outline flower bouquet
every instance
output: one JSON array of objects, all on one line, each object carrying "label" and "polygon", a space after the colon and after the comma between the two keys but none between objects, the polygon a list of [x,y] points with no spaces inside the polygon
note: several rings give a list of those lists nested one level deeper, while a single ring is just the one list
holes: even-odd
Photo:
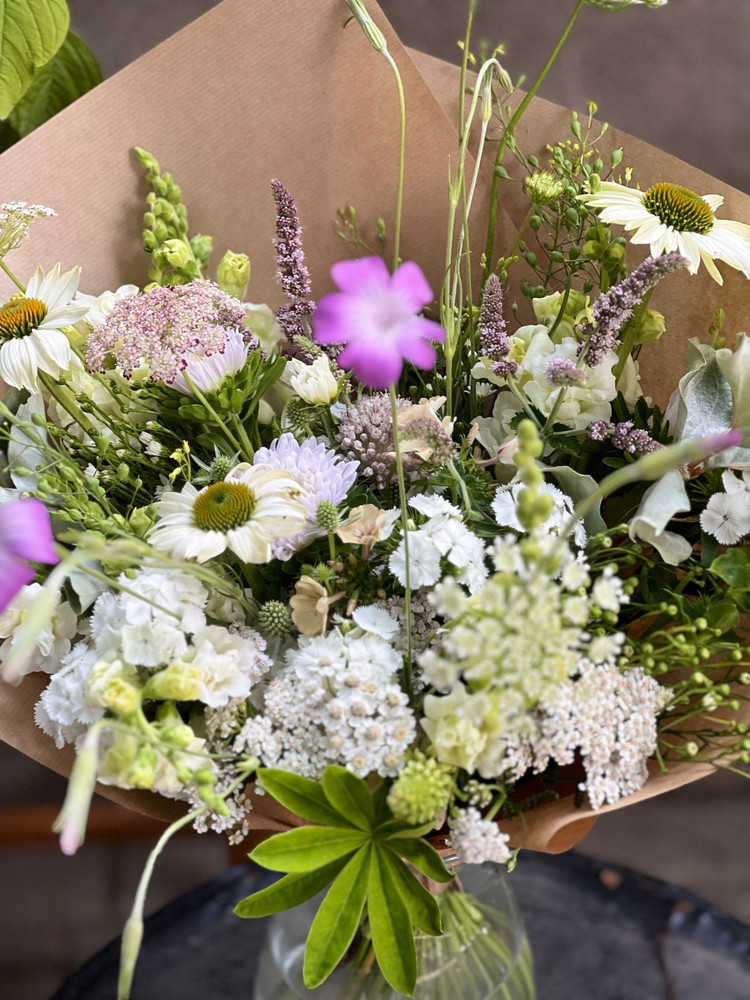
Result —
[{"label": "flower bouquet", "polygon": [[[10,201],[1,207],[0,266],[15,287],[0,311],[0,375],[8,387],[0,407],[4,443],[0,584],[5,733],[15,726],[21,747],[76,748],[69,789],[57,826],[65,853],[81,845],[96,784],[172,821],[148,862],[124,936],[119,997],[130,996],[146,889],[158,853],[174,832],[189,825],[226,834],[236,845],[255,833],[251,858],[282,877],[238,905],[240,917],[265,917],[313,901],[301,971],[305,989],[332,980],[339,995],[453,995],[476,977],[480,997],[504,985],[508,996],[533,996],[523,943],[508,935],[508,915],[485,899],[471,866],[514,866],[523,846],[557,850],[574,843],[599,812],[750,757],[745,692],[750,666],[739,615],[749,608],[750,345],[727,345],[721,309],[689,327],[687,365],[669,386],[669,401],[644,395],[651,355],[670,338],[671,315],[652,308],[653,293],[679,283],[678,300],[692,297],[689,282],[723,281],[718,264],[750,277],[750,225],[724,219],[720,197],[663,177],[640,188],[626,149],[608,147],[593,106],[563,133],[528,108],[544,73],[526,95],[518,95],[494,53],[472,72],[470,28],[458,79],[458,152],[451,160],[441,265],[429,241],[442,228],[409,208],[407,86],[411,81],[440,142],[451,130],[406,56],[360,0],[347,0],[351,58],[391,76],[395,100],[391,211],[379,216],[349,205],[338,212],[337,254],[305,219],[291,187],[268,176],[274,218],[251,257],[227,250],[214,270],[211,238],[190,229],[185,192],[149,150],[135,149],[143,173],[143,245],[148,256],[138,284],[80,286],[81,267],[20,269],[53,210]],[[275,307],[248,301],[251,267],[276,274],[284,302]],[[318,40],[344,21],[346,3],[322,3]],[[73,108],[7,155],[63,134]],[[437,179],[446,161],[425,163],[425,176]],[[402,248],[421,245],[424,267]]]}]

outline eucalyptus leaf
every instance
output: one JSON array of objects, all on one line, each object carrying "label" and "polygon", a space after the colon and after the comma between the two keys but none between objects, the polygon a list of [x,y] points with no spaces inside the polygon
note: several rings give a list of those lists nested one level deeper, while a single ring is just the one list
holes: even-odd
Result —
[{"label": "eucalyptus leaf", "polygon": [[345,768],[329,765],[325,769],[322,779],[322,786],[328,800],[340,815],[348,817],[353,825],[364,831],[370,831],[374,828],[376,821],[375,809],[372,797],[364,781]]},{"label": "eucalyptus leaf", "polygon": [[428,935],[439,936],[443,934],[440,908],[435,898],[415,876],[404,863],[388,852],[381,849],[379,856],[388,869],[399,893],[409,913],[411,923]]},{"label": "eucalyptus leaf", "polygon": [[316,988],[331,974],[346,953],[358,928],[368,890],[372,851],[370,843],[353,856],[333,883],[325,897],[312,923],[305,948],[303,975],[305,984],[309,990]]},{"label": "eucalyptus leaf", "polygon": [[359,830],[316,826],[304,826],[273,836],[256,847],[250,856],[253,861],[270,870],[296,873],[313,871],[359,849],[367,838],[366,834]]},{"label": "eucalyptus leaf", "polygon": [[273,884],[249,896],[236,905],[233,913],[244,918],[260,918],[292,908],[312,898],[320,892],[335,878],[348,862],[348,858],[344,858],[311,872],[287,874]]},{"label": "eucalyptus leaf", "polygon": [[52,59],[37,72],[30,86],[9,116],[9,123],[20,136],[24,137],[103,81],[102,74],[96,59],[83,41],[72,32],[68,32],[64,42]]},{"label": "eucalyptus leaf", "polygon": [[684,441],[700,439],[705,436],[721,433],[732,427],[732,392],[718,359],[714,356],[701,368],[695,374],[686,387],[683,396],[686,408],[686,416],[681,437]]},{"label": "eucalyptus leaf", "polygon": [[368,891],[368,914],[373,946],[380,970],[387,982],[399,993],[409,996],[413,993],[417,976],[416,953],[410,913],[398,889],[389,864],[384,858],[382,849],[375,847],[370,865]]},{"label": "eucalyptus leaf", "polygon": [[30,86],[38,70],[51,60],[65,40],[69,25],[69,12],[66,0],[0,0],[0,119],[7,119],[13,108]]},{"label": "eucalyptus leaf", "polygon": [[282,805],[298,816],[317,824],[352,828],[353,824],[340,814],[330,805],[322,786],[318,783],[291,772],[278,769],[259,769],[257,773],[262,787]]},{"label": "eucalyptus leaf", "polygon": [[[47,464],[46,457],[33,440],[17,426],[12,425],[8,447],[8,465],[12,481],[18,489],[26,491],[35,491],[37,487],[37,475],[22,476],[15,473],[14,469],[19,466],[34,472],[37,468]],[[44,400],[41,393],[35,393],[25,402],[20,404],[16,414],[19,420],[31,422],[34,414],[45,414]],[[46,442],[47,436],[45,427],[34,426],[33,434]]]},{"label": "eucalyptus leaf", "polygon": [[398,857],[404,857],[422,874],[440,883],[446,883],[452,881],[454,876],[446,867],[437,851],[423,839],[392,838],[381,842],[383,847],[391,851]]}]

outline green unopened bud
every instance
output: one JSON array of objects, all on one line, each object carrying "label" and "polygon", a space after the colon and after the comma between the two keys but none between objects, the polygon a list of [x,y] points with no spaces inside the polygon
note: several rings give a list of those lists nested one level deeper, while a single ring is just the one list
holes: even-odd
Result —
[{"label": "green unopened bud", "polygon": [[526,178],[524,182],[524,191],[532,203],[538,206],[548,206],[555,202],[564,194],[566,187],[565,182],[554,174],[548,171],[540,171]]},{"label": "green unopened bud", "polygon": [[160,730],[161,737],[164,742],[181,749],[188,748],[195,738],[195,734],[191,727],[184,724],[167,726]]},{"label": "green unopened bud", "polygon": [[143,694],[144,698],[158,700],[193,701],[199,699],[202,687],[201,682],[201,673],[199,669],[178,661],[165,669],[151,676],[145,686]]},{"label": "green unopened bud", "polygon": [[190,248],[182,239],[167,239],[163,243],[159,250],[160,257],[168,264],[174,267],[182,269],[193,262],[193,256]]},{"label": "green unopened bud", "polygon": [[387,43],[383,34],[372,19],[364,4],[363,0],[347,0],[348,5],[354,17],[357,21],[364,32],[369,42],[378,52],[383,53],[387,52]]},{"label": "green unopened bud", "polygon": [[685,744],[684,749],[687,756],[692,757],[696,756],[699,752],[699,748],[696,743],[691,741]]},{"label": "green unopened bud", "polygon": [[132,684],[120,677],[115,677],[106,686],[101,694],[101,699],[107,707],[115,714],[121,716],[130,716],[140,707],[140,691]]},{"label": "green unopened bud", "polygon": [[122,937],[120,965],[117,992],[118,997],[126,998],[130,997],[135,968],[140,950],[144,928],[143,920],[139,913],[133,913],[126,923]]},{"label": "green unopened bud", "polygon": [[329,501],[321,501],[318,505],[316,513],[316,518],[318,526],[323,530],[327,532],[335,531],[339,526],[340,520],[338,511],[336,505]]},{"label": "green unopened bud", "polygon": [[213,771],[208,768],[198,769],[194,774],[194,779],[198,785],[206,785],[213,786],[216,782],[216,777]]},{"label": "green unopened bud", "polygon": [[290,633],[292,626],[291,615],[286,605],[279,601],[269,601],[262,606],[258,614],[257,622],[262,633],[268,637],[284,638]]},{"label": "green unopened bud", "polygon": [[139,749],[134,762],[126,778],[128,784],[135,788],[149,790],[154,784],[157,758],[155,750],[151,746],[143,745]]},{"label": "green unopened bud", "polygon": [[237,254],[228,250],[218,265],[216,277],[217,282],[222,290],[228,294],[240,300],[244,300],[251,273],[251,266],[249,258],[244,254]]},{"label": "green unopened bud", "polygon": [[662,336],[666,329],[666,321],[664,315],[656,310],[648,309],[644,315],[643,319],[637,333],[635,343],[642,344],[656,342]]}]

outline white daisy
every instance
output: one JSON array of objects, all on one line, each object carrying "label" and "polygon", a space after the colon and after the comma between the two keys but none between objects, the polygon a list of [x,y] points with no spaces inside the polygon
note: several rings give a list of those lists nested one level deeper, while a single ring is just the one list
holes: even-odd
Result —
[{"label": "white daisy", "polygon": [[700,517],[701,527],[705,532],[714,536],[721,544],[730,545],[735,543],[750,531],[750,502],[744,489],[738,492],[713,494]]},{"label": "white daisy", "polygon": [[602,182],[597,192],[580,195],[579,199],[592,208],[600,209],[600,218],[604,223],[620,225],[630,234],[631,243],[648,245],[653,257],[668,252],[678,252],[689,261],[689,273],[696,274],[702,261],[710,274],[720,285],[724,282],[714,260],[720,260],[750,277],[750,226],[729,220],[717,219],[715,213],[725,199],[717,195],[701,196],[683,187],[669,183],[658,183],[643,191],[612,182]]},{"label": "white daisy", "polygon": [[76,268],[61,275],[59,263],[46,276],[40,267],[28,283],[25,295],[10,300],[0,307],[0,377],[11,386],[35,393],[39,391],[38,370],[57,378],[76,362],[72,347],[62,328],[75,324],[87,314],[87,304],[73,301],[82,269]]},{"label": "white daisy", "polygon": [[186,484],[181,492],[165,491],[157,504],[159,520],[150,537],[151,544],[159,551],[169,552],[179,559],[194,559],[202,563],[221,554],[228,549],[248,563],[265,563],[271,559],[271,541],[293,535],[300,531],[306,519],[306,509],[295,499],[299,494],[299,485],[283,470],[272,470],[244,465],[233,470],[231,480],[216,483],[199,491],[191,484]]}]

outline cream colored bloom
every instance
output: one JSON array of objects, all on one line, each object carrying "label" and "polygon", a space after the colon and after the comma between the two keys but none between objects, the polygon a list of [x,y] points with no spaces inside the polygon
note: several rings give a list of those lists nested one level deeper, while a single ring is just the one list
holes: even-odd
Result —
[{"label": "cream colored bloom", "polygon": [[714,261],[719,260],[750,277],[750,226],[729,220],[717,219],[715,213],[725,200],[719,195],[699,195],[675,184],[659,183],[644,191],[611,182],[601,182],[598,191],[578,196],[586,205],[600,210],[600,217],[604,223],[623,226],[633,244],[649,246],[652,256],[658,256],[668,252],[678,252],[689,261],[689,273],[696,274],[702,262],[716,282],[723,285],[723,279]]},{"label": "cream colored bloom", "polygon": [[298,359],[290,359],[287,363],[285,378],[295,393],[305,402],[311,405],[329,405],[337,399],[339,387],[338,383],[331,371],[329,358],[325,355],[321,355],[308,365]]},{"label": "cream colored bloom", "polygon": [[[447,397],[440,397],[422,398],[418,403],[402,408],[398,414],[398,426],[402,432],[416,421],[427,421],[434,422],[437,428],[441,429],[449,439],[452,435],[454,420],[448,416],[440,417],[439,413],[445,404]],[[426,433],[419,437],[412,438],[407,434],[401,436],[401,450],[404,454],[408,453],[417,456],[422,462],[429,462],[434,454],[434,437],[431,442]]]},{"label": "cream colored bloom", "polygon": [[309,576],[303,576],[295,583],[295,594],[290,600],[290,604],[293,610],[291,615],[293,623],[303,635],[310,637],[320,635],[325,631],[329,608],[332,601],[324,587]]},{"label": "cream colored bloom", "polygon": [[336,529],[336,533],[343,543],[359,545],[363,547],[363,557],[366,558],[373,545],[388,538],[392,532],[395,523],[400,515],[399,509],[382,510],[373,505],[369,504],[354,508],[350,511],[348,520]]},{"label": "cream colored bloom", "polygon": [[[26,672],[41,671],[52,674],[60,668],[62,659],[71,651],[71,640],[77,635],[77,616],[68,602],[58,600],[53,606],[49,617],[37,636],[35,644],[29,658]],[[40,583],[33,583],[24,587],[0,614],[0,639],[4,640],[0,646],[0,663],[7,659],[14,647],[15,637],[32,605],[44,593]]]},{"label": "cream colored bloom", "polygon": [[157,504],[158,521],[149,539],[155,550],[168,552],[180,559],[194,559],[202,563],[230,549],[246,563],[265,563],[271,559],[271,543],[275,540],[293,535],[302,529],[307,516],[305,508],[295,499],[299,494],[299,485],[284,470],[269,470],[244,464],[233,469],[229,479],[209,486],[199,491],[189,482],[180,493],[165,490]]},{"label": "cream colored bloom", "polygon": [[276,319],[275,314],[268,305],[244,302],[243,305],[246,315],[244,322],[245,327],[249,329],[257,339],[263,351],[270,356],[278,353],[278,346],[285,338],[283,330]]}]

